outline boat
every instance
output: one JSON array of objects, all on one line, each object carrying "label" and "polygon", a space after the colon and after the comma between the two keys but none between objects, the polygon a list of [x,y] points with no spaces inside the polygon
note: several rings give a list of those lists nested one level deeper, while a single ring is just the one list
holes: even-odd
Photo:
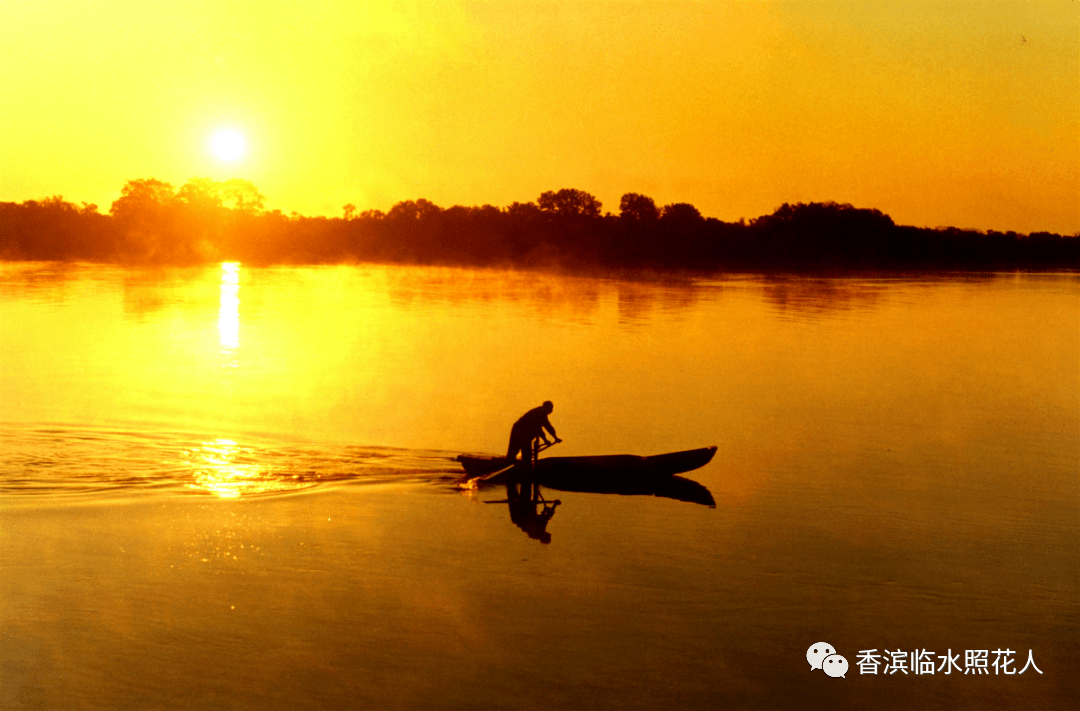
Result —
[{"label": "boat", "polygon": [[613,478],[618,479],[668,477],[697,469],[710,462],[717,448],[712,446],[704,448],[650,456],[614,455],[565,457],[548,457],[538,460],[535,467],[530,467],[519,460],[511,460],[504,457],[477,455],[459,455],[457,459],[470,477],[487,477],[500,472],[508,477],[520,477],[526,475],[543,483],[543,479],[584,478]]},{"label": "boat", "polygon": [[717,448],[713,446],[704,448],[651,456],[617,455],[562,457],[548,457],[539,459],[533,468],[521,461],[498,456],[460,455],[457,459],[470,477],[483,477],[488,480],[499,481],[500,476],[505,479],[527,477],[543,484],[549,481],[626,481],[669,477],[699,468],[710,462]]},{"label": "boat", "polygon": [[562,491],[638,495],[651,495],[714,506],[715,502],[709,490],[697,482],[676,475],[697,469],[710,462],[718,448],[710,447],[651,456],[617,455],[541,458],[532,468],[522,462],[497,456],[461,455],[457,457],[469,477],[487,483],[508,483],[522,481],[533,481],[549,488]]}]

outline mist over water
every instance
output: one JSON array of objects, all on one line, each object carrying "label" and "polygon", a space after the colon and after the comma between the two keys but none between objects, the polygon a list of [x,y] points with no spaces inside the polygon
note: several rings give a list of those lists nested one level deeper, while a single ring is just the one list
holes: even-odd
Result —
[{"label": "mist over water", "polygon": [[[846,707],[1072,708],[1080,560],[1080,281],[1072,274],[963,274],[931,278],[790,278],[753,275],[637,280],[491,270],[369,266],[255,268],[232,262],[207,267],[136,269],[53,263],[0,264],[0,622],[3,626],[3,703],[9,706],[107,708],[489,707],[508,708],[765,708]],[[715,508],[664,497],[543,491],[555,508],[543,543],[519,525],[506,487],[462,488],[457,453],[504,453],[513,420],[545,399],[554,401],[559,455],[652,454],[717,445],[713,462],[687,475],[715,497]],[[1019,676],[860,674],[858,650],[928,650],[936,655],[1001,647],[1042,669]],[[845,656],[851,667],[843,680],[807,670],[806,649],[823,640]]]}]

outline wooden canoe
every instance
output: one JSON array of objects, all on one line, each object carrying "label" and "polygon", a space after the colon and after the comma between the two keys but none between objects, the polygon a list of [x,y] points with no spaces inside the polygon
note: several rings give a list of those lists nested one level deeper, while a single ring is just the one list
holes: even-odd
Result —
[{"label": "wooden canoe", "polygon": [[702,467],[712,459],[717,448],[712,447],[651,456],[621,455],[574,457],[548,457],[539,460],[535,468],[528,467],[520,462],[513,463],[504,457],[465,455],[457,457],[470,477],[484,477],[488,483],[498,483],[530,480],[552,489],[576,492],[607,493],[627,495],[651,495],[714,506],[715,502],[709,490],[697,482],[675,475]]},{"label": "wooden canoe", "polygon": [[491,456],[461,455],[457,457],[470,477],[485,476],[511,466],[505,473],[508,477],[528,476],[543,484],[547,480],[582,479],[610,479],[619,481],[633,479],[669,477],[702,467],[712,459],[717,448],[713,446],[704,448],[651,456],[619,455],[568,457],[547,457],[539,460],[535,469],[526,466],[520,461],[515,463],[503,457]]}]

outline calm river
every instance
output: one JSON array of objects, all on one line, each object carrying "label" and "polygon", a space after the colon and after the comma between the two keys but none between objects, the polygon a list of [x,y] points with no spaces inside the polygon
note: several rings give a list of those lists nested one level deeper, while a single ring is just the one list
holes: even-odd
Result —
[{"label": "calm river", "polygon": [[[0,709],[747,709],[1078,708],[1080,692],[1080,279],[1075,275],[996,274],[911,278],[806,278],[618,279],[497,271],[371,266],[256,268],[230,263],[194,269],[125,269],[87,265],[0,263]],[[512,421],[544,400],[553,400],[559,455],[654,454],[716,445],[714,461],[684,476],[707,488],[716,506],[670,498],[545,490],[544,537],[512,513],[506,487],[463,487],[458,453],[504,453]],[[836,654],[812,671],[807,649],[827,643]]]}]

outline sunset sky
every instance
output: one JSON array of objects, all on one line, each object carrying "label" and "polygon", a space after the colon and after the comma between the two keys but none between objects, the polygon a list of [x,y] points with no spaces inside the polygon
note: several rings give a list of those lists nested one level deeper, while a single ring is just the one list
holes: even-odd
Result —
[{"label": "sunset sky", "polygon": [[444,207],[535,200],[542,191],[570,187],[592,192],[614,213],[623,192],[644,192],[659,203],[692,202],[706,215],[730,221],[769,213],[782,203],[832,200],[881,209],[903,224],[1067,233],[1080,232],[1080,2],[776,2],[538,1],[475,2],[208,0],[4,0],[0,20],[0,202],[58,195],[108,208],[127,179],[154,177],[179,185],[194,177],[247,178],[267,196],[267,207],[309,215],[341,216],[344,203],[385,210],[400,200],[426,198]]}]

